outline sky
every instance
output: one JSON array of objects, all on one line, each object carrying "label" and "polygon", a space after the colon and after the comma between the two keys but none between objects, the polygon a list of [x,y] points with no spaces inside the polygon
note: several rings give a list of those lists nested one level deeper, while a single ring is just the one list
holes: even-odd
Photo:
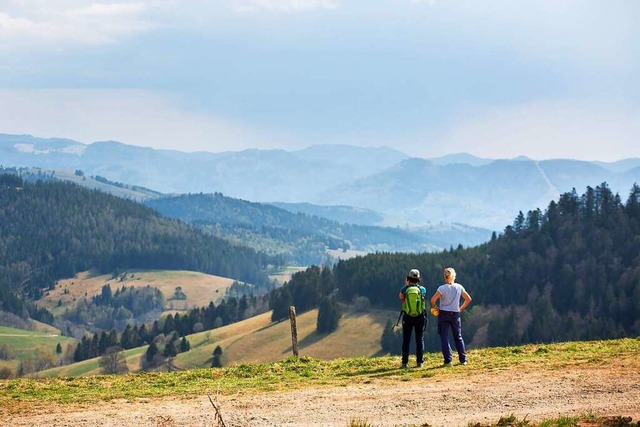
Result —
[{"label": "sky", "polygon": [[151,0],[125,1],[43,0],[0,0],[0,133],[69,138],[86,143],[111,139],[133,145],[185,151],[234,151],[252,148],[295,150],[318,144],[343,144],[392,147],[413,156],[426,158],[461,152],[489,158],[510,158],[523,155],[536,159],[563,158],[612,161],[640,155],[640,1],[632,0]]}]

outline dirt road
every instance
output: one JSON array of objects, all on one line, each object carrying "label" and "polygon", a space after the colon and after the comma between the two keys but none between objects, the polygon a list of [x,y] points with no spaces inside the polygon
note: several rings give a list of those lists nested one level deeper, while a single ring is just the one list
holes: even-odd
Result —
[{"label": "dirt road", "polygon": [[[640,421],[640,361],[629,358],[597,366],[577,366],[560,370],[515,369],[491,373],[473,374],[461,367],[455,368],[456,376],[424,378],[405,381],[386,378],[363,384],[340,387],[318,388],[276,393],[252,393],[212,397],[219,407],[226,426],[301,426],[346,427],[351,420],[366,421],[375,426],[417,426],[426,423],[432,426],[466,426],[469,422],[494,423],[502,416],[513,414],[521,419],[536,420],[564,415],[582,415],[588,413],[605,416],[612,415],[631,416],[635,422]],[[207,396],[189,397],[176,397],[171,398],[105,402],[99,405],[54,405],[30,409],[28,413],[5,415],[0,421],[2,426],[138,426],[216,426],[213,409]]]}]

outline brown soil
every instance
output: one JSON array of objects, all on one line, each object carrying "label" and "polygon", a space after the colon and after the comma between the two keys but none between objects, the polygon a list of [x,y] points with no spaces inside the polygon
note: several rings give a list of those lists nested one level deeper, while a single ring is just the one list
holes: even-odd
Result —
[{"label": "brown soil", "polygon": [[[466,372],[464,367],[452,368],[455,375],[405,381],[386,378],[369,383],[338,387],[325,387],[274,393],[251,393],[211,397],[219,408],[226,426],[308,426],[347,427],[352,420],[365,421],[374,426],[417,426],[426,423],[431,426],[465,426],[469,423],[496,423],[500,417],[511,415],[533,421],[564,416],[584,415],[632,417],[635,423],[640,419],[640,361],[632,358],[613,362],[602,366],[577,366],[555,370],[539,370],[523,368],[487,373]],[[204,396],[116,401],[87,405],[48,405],[29,409],[17,414],[9,409],[0,419],[0,424],[10,426],[136,426],[217,426],[214,410],[208,397]]]}]

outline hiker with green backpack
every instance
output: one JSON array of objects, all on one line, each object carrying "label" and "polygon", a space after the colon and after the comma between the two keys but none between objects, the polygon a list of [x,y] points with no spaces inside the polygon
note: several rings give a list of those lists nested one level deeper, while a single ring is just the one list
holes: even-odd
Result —
[{"label": "hiker with green backpack", "polygon": [[403,318],[402,319],[403,338],[402,349],[402,368],[407,368],[408,364],[409,350],[412,332],[415,336],[416,350],[416,359],[417,367],[422,367],[423,361],[423,352],[424,346],[423,339],[423,335],[426,318],[426,289],[420,285],[420,272],[416,269],[412,269],[405,280],[405,284],[401,289],[399,296],[402,303]]}]

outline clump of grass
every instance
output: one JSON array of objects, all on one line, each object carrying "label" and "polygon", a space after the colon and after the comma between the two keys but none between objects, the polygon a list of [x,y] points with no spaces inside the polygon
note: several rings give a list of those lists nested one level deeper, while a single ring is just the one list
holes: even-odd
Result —
[{"label": "clump of grass", "polygon": [[537,423],[533,423],[525,419],[520,420],[512,414],[511,415],[502,417],[495,423],[490,424],[472,423],[467,424],[470,427],[560,427],[575,427],[579,426],[602,427],[640,427],[640,422],[633,423],[632,417],[612,416],[597,417],[591,414],[587,414],[579,417],[563,416],[556,418],[544,420]]},{"label": "clump of grass", "polygon": [[552,420],[548,420],[542,421],[539,425],[539,427],[571,427],[578,426],[579,418],[577,417],[570,417],[564,416]]},{"label": "clump of grass", "polygon": [[512,414],[508,416],[501,417],[496,424],[497,427],[524,427],[529,425],[531,423],[525,418],[520,420]]}]

